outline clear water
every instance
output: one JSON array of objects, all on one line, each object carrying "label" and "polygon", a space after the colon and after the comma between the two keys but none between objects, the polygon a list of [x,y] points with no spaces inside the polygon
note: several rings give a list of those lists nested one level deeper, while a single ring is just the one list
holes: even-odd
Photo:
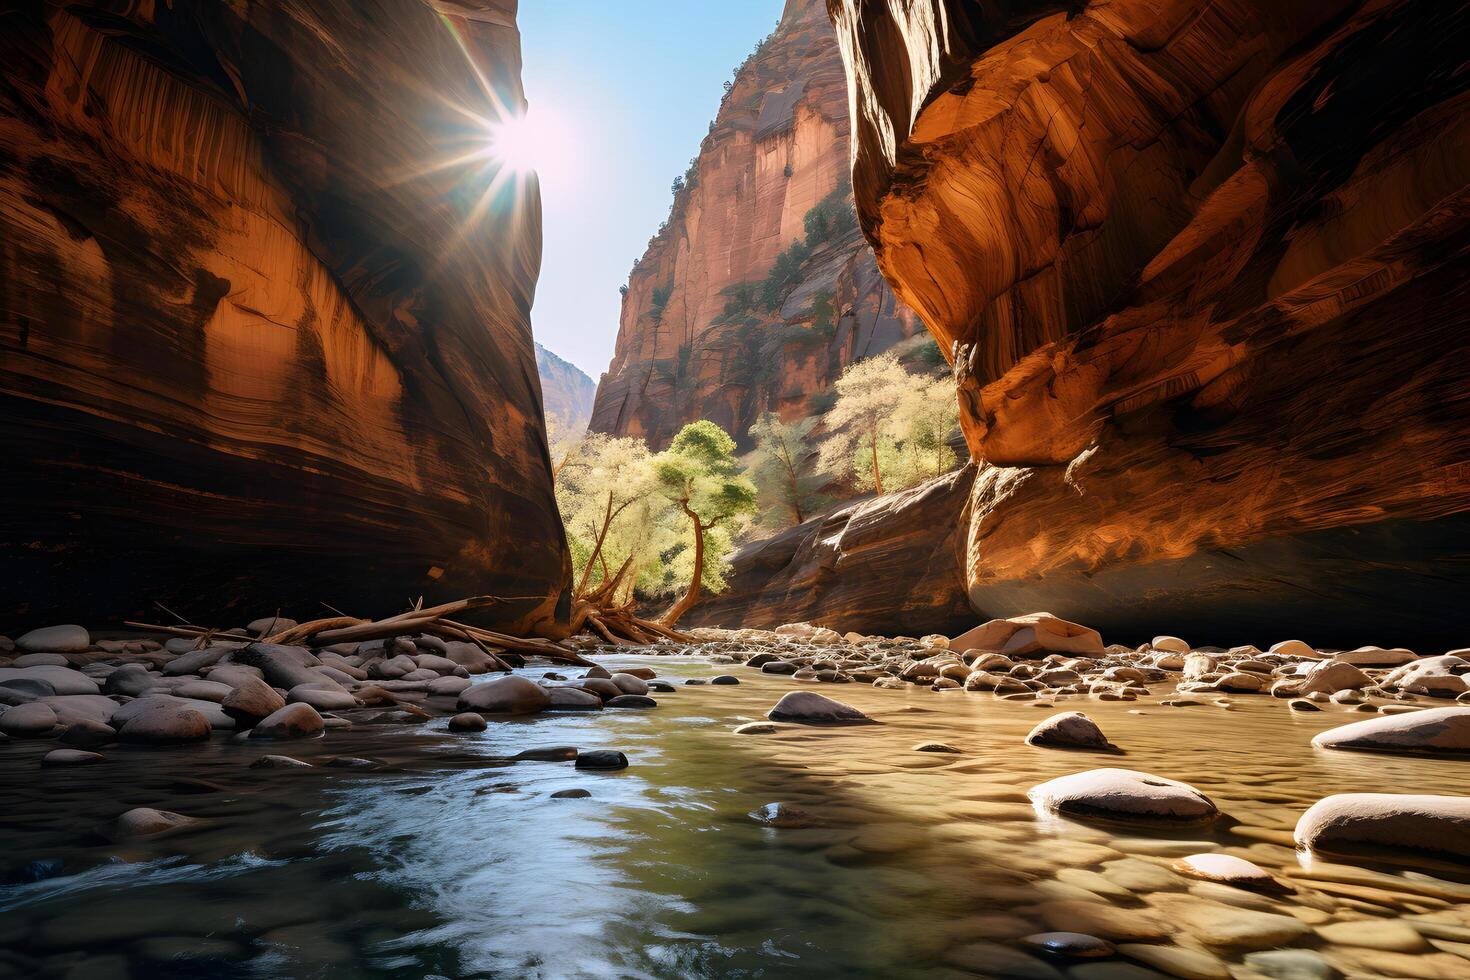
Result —
[{"label": "clear water", "polygon": [[[1245,977],[1245,948],[1224,948],[1166,913],[1169,900],[1290,915],[1309,922],[1430,920],[1442,943],[1401,951],[1345,946],[1313,936],[1294,941],[1349,974],[1470,977],[1470,946],[1456,953],[1455,928],[1470,945],[1470,888],[1453,873],[1303,864],[1288,843],[1297,815],[1320,796],[1342,791],[1466,792],[1470,762],[1319,752],[1308,744],[1315,731],[1364,717],[1337,709],[1301,715],[1265,698],[1237,698],[1232,709],[1076,700],[1128,754],[1100,757],[1025,747],[1021,738],[1048,711],[979,693],[883,690],[852,684],[819,688],[866,711],[882,724],[734,736],[733,727],[760,717],[794,682],[690,658],[620,657],[605,662],[647,664],[674,678],[738,672],[740,687],[682,687],[653,710],[552,714],[492,723],[485,734],[447,734],[443,720],[424,726],[360,722],[354,730],[268,748],[222,740],[180,749],[108,748],[106,764],[80,769],[39,769],[45,742],[0,745],[0,805],[6,842],[0,898],[0,977],[834,977],[1065,976],[1087,980],[1161,975],[1127,957],[1080,966],[1019,956],[1012,941],[1030,932],[1073,925],[1079,902],[1163,930],[1158,942],[1199,950]],[[1101,765],[1121,765],[1193,782],[1229,815],[1214,828],[1169,835],[1038,817],[1024,792],[1040,780]],[[1171,855],[1224,847],[1300,884],[1298,892],[1267,897],[1145,871],[1166,868]],[[148,842],[115,845],[100,831],[133,805],[175,810],[204,820],[196,829]],[[577,772],[568,762],[509,762],[518,750],[559,745],[624,750],[633,765],[620,773]],[[264,750],[319,762],[337,755],[366,755],[388,763],[381,771],[247,769]],[[746,814],[777,800],[809,809],[822,823],[803,829],[767,829]],[[914,753],[916,742],[949,741],[961,754]],[[590,799],[550,799],[550,793],[581,786]]]}]

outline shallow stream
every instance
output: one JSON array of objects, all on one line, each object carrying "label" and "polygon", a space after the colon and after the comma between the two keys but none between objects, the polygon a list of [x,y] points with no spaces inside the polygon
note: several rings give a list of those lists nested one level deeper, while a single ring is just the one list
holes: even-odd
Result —
[{"label": "shallow stream", "polygon": [[[740,686],[682,686],[652,710],[608,710],[493,721],[483,734],[448,734],[442,719],[425,726],[365,722],[321,740],[275,744],[268,750],[319,763],[336,756],[368,756],[386,763],[382,770],[247,768],[263,749],[226,740],[180,749],[109,748],[107,762],[83,769],[40,769],[46,742],[0,745],[0,806],[6,837],[0,900],[0,977],[719,977],[883,977],[1018,976],[1113,980],[1165,975],[1310,976],[1329,966],[1349,975],[1470,977],[1470,884],[1452,872],[1302,862],[1289,840],[1297,816],[1320,796],[1347,791],[1466,793],[1470,762],[1315,751],[1312,734],[1363,717],[1338,708],[1300,714],[1267,697],[1238,697],[1229,709],[1075,699],[1052,710],[1084,709],[1126,754],[1112,757],[1027,747],[1023,735],[1051,711],[978,693],[821,685],[880,724],[845,728],[784,727],[772,735],[733,735],[797,683],[692,657],[614,657],[603,663],[648,665],[674,680],[737,672]],[[1097,766],[1122,766],[1188,781],[1212,797],[1226,815],[1213,829],[1171,834],[1039,817],[1024,794],[1036,782]],[[1173,856],[1227,848],[1298,886],[1284,895],[1263,895],[1184,878],[1167,869]],[[1125,956],[1082,964],[1022,953],[1013,940],[1047,928],[1089,932],[1122,943]],[[140,805],[204,819],[195,829],[140,843],[112,844],[104,831],[117,814]],[[517,751],[563,745],[624,750],[632,766],[616,774],[576,771],[569,762],[508,761]],[[1260,914],[1289,916],[1313,929],[1283,945],[1311,952],[1281,955],[1231,917],[1270,929]],[[818,825],[774,830],[747,816],[772,801],[808,809]],[[950,742],[959,754],[913,752],[925,741]],[[590,799],[550,798],[572,787],[590,790]]]}]

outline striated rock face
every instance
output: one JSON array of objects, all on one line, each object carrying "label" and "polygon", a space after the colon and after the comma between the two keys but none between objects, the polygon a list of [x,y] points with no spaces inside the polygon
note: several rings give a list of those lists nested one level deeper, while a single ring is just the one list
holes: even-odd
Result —
[{"label": "striated rock face", "polygon": [[545,412],[549,421],[554,416],[566,428],[579,432],[585,430],[591,415],[596,386],[592,379],[574,365],[564,360],[537,343],[535,347],[537,372],[540,380]]},{"label": "striated rock face", "polygon": [[0,552],[6,620],[52,619],[58,608],[85,608],[99,618],[140,613],[158,599],[183,612],[216,615],[233,604],[319,613],[319,600],[374,616],[410,600],[487,592],[518,598],[492,619],[509,628],[556,630],[568,561],[551,490],[528,317],[539,261],[539,192],[534,184],[501,183],[485,208],[476,207],[489,176],[433,164],[462,153],[476,135],[453,105],[495,115],[468,56],[508,107],[522,106],[514,0],[375,4],[371,17],[349,0],[289,0],[259,5],[180,0],[170,3],[36,2],[8,12],[0,39],[0,348]]},{"label": "striated rock face", "polygon": [[642,437],[661,449],[686,422],[706,417],[740,437],[761,412],[774,409],[789,421],[813,412],[812,396],[826,389],[850,361],[883,351],[923,330],[914,315],[895,300],[852,220],[823,238],[768,303],[759,293],[781,254],[807,237],[807,215],[819,206],[847,209],[849,137],[846,87],[836,41],[821,0],[789,0],[779,26],[738,72],[682,189],[676,193],[671,214],[632,271],[623,303],[614,360],[599,384],[592,422],[593,430]]},{"label": "striated rock face", "polygon": [[890,635],[957,634],[975,623],[967,597],[964,574],[966,512],[976,467],[970,466],[904,491],[850,505],[743,548],[732,556],[728,592],[705,598],[681,620],[681,626],[771,627],[806,620],[840,631]]},{"label": "striated rock face", "polygon": [[1257,0],[1115,0],[1093,3],[829,0],[852,87],[855,194],[861,222],[889,282],[952,356],[967,443],[981,465],[969,511],[965,579],[976,611],[998,617],[1040,608],[1102,628],[1150,635],[1145,624],[1180,623],[1224,642],[1298,631],[1320,644],[1377,637],[1455,646],[1459,593],[1470,572],[1470,234],[1470,98],[1462,65],[1470,18],[1464,5],[1326,0],[1287,4]]}]

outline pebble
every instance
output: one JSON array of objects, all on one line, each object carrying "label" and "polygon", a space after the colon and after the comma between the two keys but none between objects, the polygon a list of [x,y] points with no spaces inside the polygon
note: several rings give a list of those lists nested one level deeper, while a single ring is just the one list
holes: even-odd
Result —
[{"label": "pebble", "polygon": [[581,788],[572,788],[554,792],[550,794],[550,798],[555,799],[580,799],[589,798],[593,795],[588,790]]},{"label": "pebble", "polygon": [[1141,944],[1122,944],[1116,948],[1121,955],[1155,968],[1168,975],[1186,980],[1228,980],[1231,976],[1229,965],[1217,957],[1205,952],[1176,946]]},{"label": "pebble", "polygon": [[735,734],[744,735],[755,735],[772,734],[779,730],[779,726],[775,724],[767,722],[751,722],[740,725],[733,730]]},{"label": "pebble", "polygon": [[523,750],[512,757],[518,761],[570,761],[579,757],[579,749],[574,746],[553,746]]}]

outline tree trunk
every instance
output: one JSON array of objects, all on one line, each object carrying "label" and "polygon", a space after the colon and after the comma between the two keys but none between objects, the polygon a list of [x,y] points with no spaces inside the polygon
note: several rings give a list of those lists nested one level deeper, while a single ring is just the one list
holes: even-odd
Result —
[{"label": "tree trunk", "polygon": [[881,496],[884,494],[881,478],[877,450],[877,437],[875,434],[870,440],[870,445],[872,462],[875,484],[876,495]]},{"label": "tree trunk", "polygon": [[697,514],[689,508],[687,500],[683,500],[680,505],[693,523],[695,534],[694,566],[691,583],[686,593],[656,621],[666,627],[671,627],[698,601],[701,592],[704,543],[703,535],[707,525],[702,524]]}]

